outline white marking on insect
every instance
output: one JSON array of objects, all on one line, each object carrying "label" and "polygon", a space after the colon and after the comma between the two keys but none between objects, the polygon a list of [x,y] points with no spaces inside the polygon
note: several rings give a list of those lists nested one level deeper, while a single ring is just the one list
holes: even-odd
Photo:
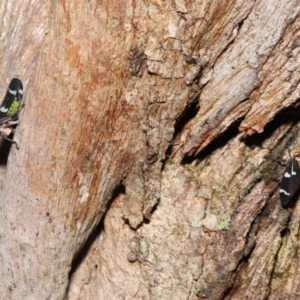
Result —
[{"label": "white marking on insect", "polygon": [[280,193],[282,193],[288,196],[291,194],[282,189],[280,189]]},{"label": "white marking on insect", "polygon": [[15,95],[17,94],[17,91],[16,90],[12,90],[8,89],[9,93]]},{"label": "white marking on insect", "polygon": [[9,110],[7,109],[9,108],[1,107],[0,111],[5,113]]},{"label": "white marking on insect", "polygon": [[285,172],[284,177],[289,178],[292,176],[287,172]]},{"label": "white marking on insect", "polygon": [[298,175],[297,174],[294,170],[294,164],[292,164],[292,168],[291,173],[292,177],[294,175]]}]

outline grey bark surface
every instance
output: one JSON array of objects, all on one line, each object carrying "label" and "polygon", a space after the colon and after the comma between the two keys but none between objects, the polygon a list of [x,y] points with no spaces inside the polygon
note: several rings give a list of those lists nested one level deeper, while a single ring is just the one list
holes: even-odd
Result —
[{"label": "grey bark surface", "polygon": [[229,299],[299,299],[299,204],[283,209],[279,201],[278,185],[284,166],[278,161],[288,159],[286,147],[291,141],[295,150],[300,147],[297,101],[299,97],[299,21],[300,1],[180,1],[23,1],[9,0],[0,4],[1,27],[0,50],[2,63],[0,89],[3,95],[10,79],[18,76],[24,83],[26,104],[14,137],[19,142],[20,150],[12,148],[6,165],[1,167],[0,220],[0,292],[2,299]]}]

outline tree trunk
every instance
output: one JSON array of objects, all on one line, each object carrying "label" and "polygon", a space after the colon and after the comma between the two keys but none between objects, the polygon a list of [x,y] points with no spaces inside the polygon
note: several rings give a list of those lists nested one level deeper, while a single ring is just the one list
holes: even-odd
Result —
[{"label": "tree trunk", "polygon": [[300,2],[283,0],[241,1],[86,1],[24,1],[8,0],[0,5],[2,25],[1,45],[2,61],[0,92],[4,95],[10,79],[16,76],[22,80],[25,88],[25,104],[14,139],[18,141],[19,151],[12,145],[7,164],[1,168],[0,237],[0,291],[2,299],[239,299],[296,299],[300,298],[298,244],[300,209],[296,202],[288,208],[281,207],[277,188],[285,166],[279,161],[288,159],[287,146],[291,142],[294,149],[299,149],[300,141],[297,102],[299,98],[299,72]]}]

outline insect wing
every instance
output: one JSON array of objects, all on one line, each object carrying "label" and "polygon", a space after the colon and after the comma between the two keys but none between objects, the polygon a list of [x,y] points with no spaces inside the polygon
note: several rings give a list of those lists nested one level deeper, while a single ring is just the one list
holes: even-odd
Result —
[{"label": "insect wing", "polygon": [[22,100],[23,94],[23,87],[22,83],[19,79],[15,78],[13,78],[10,83],[6,94],[2,103],[0,107],[0,124],[3,118],[5,118],[10,117],[14,115],[18,112],[21,107]]},{"label": "insect wing", "polygon": [[282,205],[284,205],[288,204],[297,190],[300,184],[300,155],[298,154],[294,156],[289,161],[284,172],[280,186],[280,198]]}]

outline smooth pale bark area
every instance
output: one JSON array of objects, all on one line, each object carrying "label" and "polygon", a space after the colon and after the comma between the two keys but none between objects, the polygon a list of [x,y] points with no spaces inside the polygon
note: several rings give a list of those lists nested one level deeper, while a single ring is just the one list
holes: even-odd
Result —
[{"label": "smooth pale bark area", "polygon": [[26,105],[14,138],[19,142],[20,151],[12,147],[7,165],[1,168],[0,221],[0,294],[3,299],[264,299],[296,299],[300,296],[298,247],[299,223],[299,204],[283,210],[278,199],[278,183],[283,171],[282,159],[288,159],[286,145],[291,141],[295,150],[300,148],[300,126],[297,122],[296,102],[299,97],[299,19],[300,1],[124,1],[8,1],[0,4],[1,26],[1,91],[3,95],[10,79],[17,75],[24,83]]}]

